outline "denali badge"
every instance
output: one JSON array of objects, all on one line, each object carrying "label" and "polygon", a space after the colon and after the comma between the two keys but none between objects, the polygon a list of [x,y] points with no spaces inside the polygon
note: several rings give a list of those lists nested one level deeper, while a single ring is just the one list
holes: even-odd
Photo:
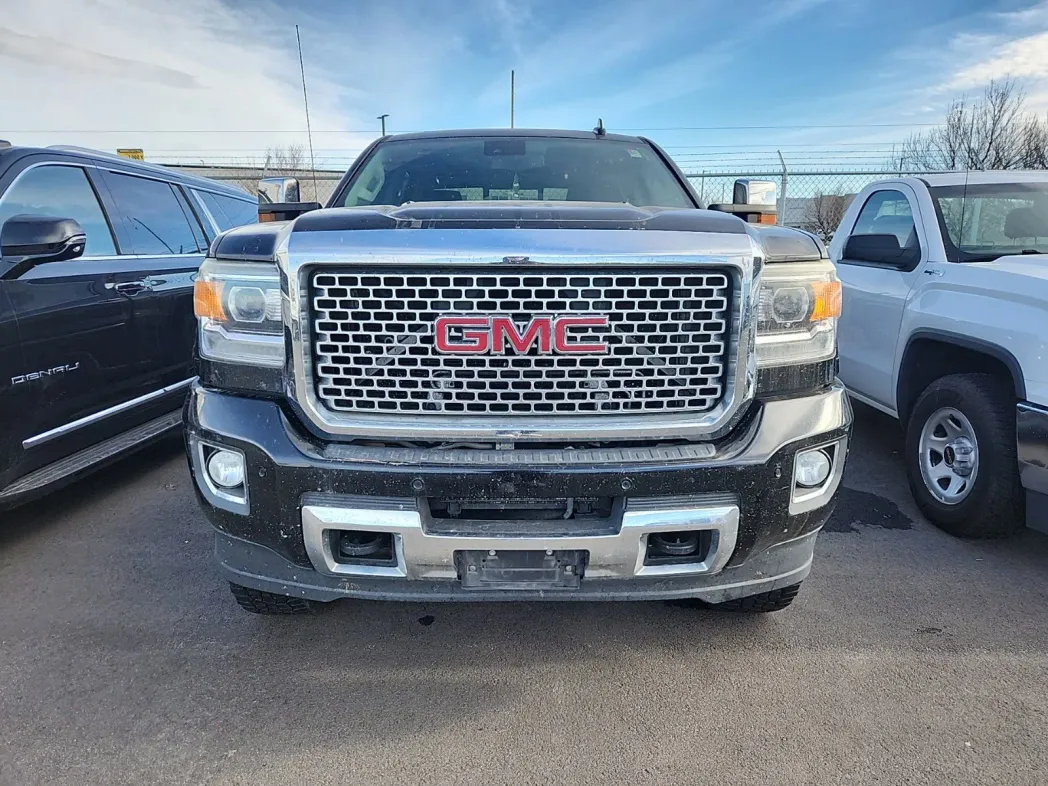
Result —
[{"label": "denali badge", "polygon": [[11,382],[12,386],[26,383],[32,381],[38,380],[44,377],[48,377],[77,370],[79,367],[79,362],[72,364],[67,364],[15,376],[11,378]]},{"label": "denali badge", "polygon": [[567,315],[553,316],[536,316],[520,328],[509,315],[491,315],[487,316],[441,316],[435,322],[436,348],[438,352],[450,354],[506,354],[511,347],[515,354],[525,354],[534,346],[543,354],[604,354],[609,350],[605,342],[587,343],[569,341],[569,329],[605,327],[609,324],[608,315],[580,316]]}]

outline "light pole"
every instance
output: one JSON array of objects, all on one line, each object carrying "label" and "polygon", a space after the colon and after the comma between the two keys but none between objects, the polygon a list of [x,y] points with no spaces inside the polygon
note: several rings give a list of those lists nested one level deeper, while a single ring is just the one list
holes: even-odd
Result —
[{"label": "light pole", "polygon": [[379,119],[381,123],[381,135],[384,137],[386,134],[386,119],[390,115],[387,113],[378,116],[377,119]]}]

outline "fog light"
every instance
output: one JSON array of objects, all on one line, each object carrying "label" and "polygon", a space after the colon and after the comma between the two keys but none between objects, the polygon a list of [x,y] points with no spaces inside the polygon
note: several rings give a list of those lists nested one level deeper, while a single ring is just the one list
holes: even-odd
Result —
[{"label": "fog light", "polygon": [[226,450],[218,450],[207,460],[207,472],[213,482],[218,486],[225,488],[234,488],[243,484],[245,475],[244,457],[238,453]]},{"label": "fog light", "polygon": [[825,482],[829,475],[831,468],[831,460],[823,450],[812,450],[798,454],[795,463],[795,483],[799,486],[806,488],[814,488]]}]

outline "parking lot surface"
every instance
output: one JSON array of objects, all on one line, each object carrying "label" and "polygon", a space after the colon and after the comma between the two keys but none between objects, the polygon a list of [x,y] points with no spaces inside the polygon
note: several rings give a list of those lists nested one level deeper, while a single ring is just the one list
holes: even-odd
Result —
[{"label": "parking lot surface", "polygon": [[343,601],[306,618],[260,618],[240,611],[213,566],[210,531],[196,504],[178,442],[160,446],[0,520],[0,784],[369,784],[692,783],[771,784],[1043,784],[1048,754],[1048,537],[1029,531],[1007,542],[963,543],[924,523],[910,500],[900,463],[901,437],[892,421],[862,407],[837,513],[819,540],[813,572],[791,610],[762,617],[721,614],[666,604],[400,604]]}]

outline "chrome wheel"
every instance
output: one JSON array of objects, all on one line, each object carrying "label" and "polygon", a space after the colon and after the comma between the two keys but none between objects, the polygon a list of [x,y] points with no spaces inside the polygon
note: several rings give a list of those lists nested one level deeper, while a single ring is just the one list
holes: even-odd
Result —
[{"label": "chrome wheel", "polygon": [[937,500],[947,505],[958,505],[969,495],[975,483],[979,467],[979,456],[977,439],[972,425],[965,415],[955,408],[945,407],[934,412],[924,424],[919,443],[919,463],[924,483]]}]

